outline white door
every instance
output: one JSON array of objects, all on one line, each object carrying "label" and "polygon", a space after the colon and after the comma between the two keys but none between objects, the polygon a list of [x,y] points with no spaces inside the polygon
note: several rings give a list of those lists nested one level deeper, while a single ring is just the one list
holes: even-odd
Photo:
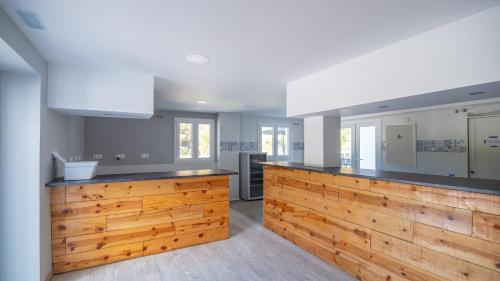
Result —
[{"label": "white door", "polygon": [[482,117],[469,119],[469,176],[472,178],[479,178],[500,180],[500,117]]},{"label": "white door", "polygon": [[377,143],[379,143],[380,135],[380,131],[376,122],[364,123],[356,124],[356,152],[355,167],[362,169],[377,169],[378,165],[378,158],[380,151],[377,147]]}]

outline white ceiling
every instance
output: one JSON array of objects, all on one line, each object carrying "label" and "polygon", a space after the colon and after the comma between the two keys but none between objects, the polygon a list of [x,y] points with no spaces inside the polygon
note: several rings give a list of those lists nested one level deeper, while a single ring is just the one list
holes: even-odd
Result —
[{"label": "white ceiling", "polygon": [[[151,73],[157,77],[155,89],[155,106],[159,109],[202,111],[249,111],[285,115],[286,82],[288,82],[401,40],[500,4],[500,0],[348,0],[278,0],[270,1],[248,0],[207,0],[203,1],[185,0],[170,1],[162,0],[43,0],[0,0],[0,5],[27,35],[49,61],[131,69]],[[36,12],[48,28],[44,31],[29,29],[20,20],[14,10],[20,8]],[[210,63],[203,65],[191,65],[184,60],[186,54],[199,54],[210,56]],[[196,104],[197,100],[209,101],[206,105]]]}]

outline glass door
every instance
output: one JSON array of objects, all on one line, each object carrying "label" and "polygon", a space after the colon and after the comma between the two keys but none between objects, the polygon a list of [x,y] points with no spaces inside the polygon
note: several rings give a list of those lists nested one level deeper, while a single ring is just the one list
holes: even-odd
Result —
[{"label": "glass door", "polygon": [[356,156],[353,162],[353,167],[364,169],[378,169],[380,164],[379,161],[381,153],[380,140],[380,126],[379,121],[370,122],[356,123],[355,126],[356,130],[355,137],[356,141],[355,154]]}]

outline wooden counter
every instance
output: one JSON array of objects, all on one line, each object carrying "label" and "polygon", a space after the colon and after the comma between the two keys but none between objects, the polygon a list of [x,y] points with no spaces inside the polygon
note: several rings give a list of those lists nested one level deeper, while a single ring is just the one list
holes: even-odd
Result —
[{"label": "wooden counter", "polygon": [[51,209],[52,229],[52,251],[53,273],[60,273],[158,253],[228,238],[229,209],[228,184],[228,175],[198,177],[180,177],[164,179],[67,185],[52,187]]},{"label": "wooden counter", "polygon": [[342,269],[361,280],[500,280],[500,196],[396,182],[316,172],[266,165],[264,169],[264,225],[305,250]]}]

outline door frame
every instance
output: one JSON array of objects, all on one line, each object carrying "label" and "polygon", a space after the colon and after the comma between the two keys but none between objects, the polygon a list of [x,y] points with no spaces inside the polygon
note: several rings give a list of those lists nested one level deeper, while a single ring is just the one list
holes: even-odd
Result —
[{"label": "door frame", "polygon": [[471,120],[483,118],[500,117],[500,113],[492,113],[494,114],[475,115],[471,115],[467,116],[467,135],[466,142],[467,164],[467,177],[471,179],[471,171],[473,167],[472,168],[471,162],[475,153],[473,149],[471,149],[471,145],[473,142],[471,139]]},{"label": "door frame", "polygon": [[359,168],[359,157],[359,128],[367,126],[375,126],[375,147],[376,151],[375,160],[375,169],[378,170],[382,169],[382,150],[381,127],[381,118],[372,118],[374,119],[358,120],[351,120],[343,122],[341,128],[352,128],[352,138],[353,142],[352,149],[352,168]]}]

